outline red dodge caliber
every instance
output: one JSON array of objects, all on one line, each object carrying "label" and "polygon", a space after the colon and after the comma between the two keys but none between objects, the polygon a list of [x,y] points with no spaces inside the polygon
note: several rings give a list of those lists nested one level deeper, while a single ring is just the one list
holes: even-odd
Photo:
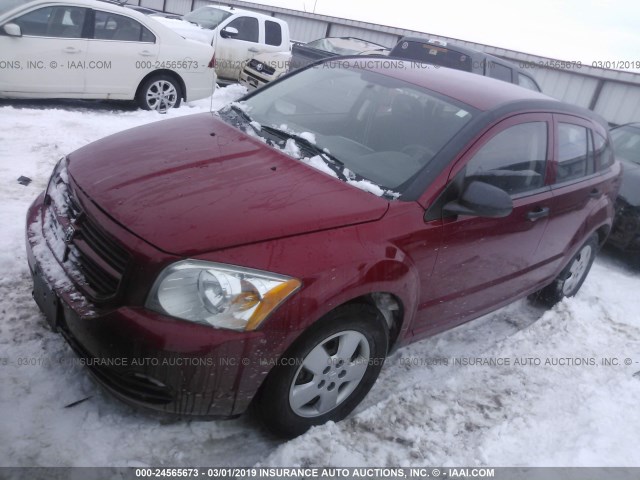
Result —
[{"label": "red dodge caliber", "polygon": [[530,294],[549,304],[577,293],[610,229],[621,169],[613,157],[605,122],[593,113],[507,83],[451,69],[360,57],[320,62],[261,89],[218,112],[163,121],[110,136],[71,153],[57,164],[47,188],[29,209],[26,237],[35,299],[50,323],[86,362],[96,379],[117,397],[134,404],[180,415],[235,416],[253,405],[266,424],[281,435],[296,436],[315,424],[344,418],[370,390],[390,350],[466,322]]}]

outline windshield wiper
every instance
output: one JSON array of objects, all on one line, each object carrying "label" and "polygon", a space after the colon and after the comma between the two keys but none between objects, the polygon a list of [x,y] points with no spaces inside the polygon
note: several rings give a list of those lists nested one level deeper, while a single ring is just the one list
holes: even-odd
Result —
[{"label": "windshield wiper", "polygon": [[333,155],[320,146],[296,134],[274,127],[262,125],[261,129],[275,136],[285,139],[291,139],[304,149],[312,152],[322,157],[324,160],[344,168],[344,162]]},{"label": "windshield wiper", "polygon": [[230,107],[232,110],[238,114],[249,123],[253,121],[253,120],[243,109],[238,106],[234,104],[231,104]]},{"label": "windshield wiper", "polygon": [[[240,107],[232,104],[230,108],[244,120],[260,136],[263,131],[282,140],[291,139],[295,141],[302,149],[312,152],[321,157],[329,164],[339,167],[344,167],[344,162],[330,153],[320,146],[298,135],[279,128],[263,125],[256,122]],[[337,173],[342,174],[338,170]]]}]

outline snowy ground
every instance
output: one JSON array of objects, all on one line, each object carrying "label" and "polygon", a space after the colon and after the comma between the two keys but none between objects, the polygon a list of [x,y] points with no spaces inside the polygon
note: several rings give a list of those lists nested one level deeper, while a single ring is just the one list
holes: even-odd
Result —
[{"label": "snowy ground", "polygon": [[[286,444],[265,433],[251,416],[229,421],[180,421],[133,410],[100,390],[82,367],[68,363],[74,356],[61,337],[50,332],[30,295],[31,286],[24,248],[24,216],[29,203],[44,189],[52,167],[61,155],[116,131],[170,117],[209,110],[209,101],[196,102],[162,116],[107,102],[0,102],[0,405],[0,466],[248,466],[256,464],[274,466],[389,466],[432,465],[471,466],[640,466],[637,440],[640,429],[640,330],[640,272],[626,267],[621,257],[606,252],[598,259],[580,294],[547,312],[522,300],[469,324],[397,352],[388,361],[377,384],[353,416],[341,423],[321,426]],[[509,360],[510,366],[452,366],[453,357]],[[217,91],[213,101],[214,109],[242,94],[242,88],[233,86]],[[26,188],[16,181],[21,174],[34,180]],[[616,358],[618,365],[603,366],[604,358]],[[86,401],[70,408],[64,406],[89,397]],[[516,358],[530,365],[515,365]],[[547,361],[564,364],[546,366]]]}]

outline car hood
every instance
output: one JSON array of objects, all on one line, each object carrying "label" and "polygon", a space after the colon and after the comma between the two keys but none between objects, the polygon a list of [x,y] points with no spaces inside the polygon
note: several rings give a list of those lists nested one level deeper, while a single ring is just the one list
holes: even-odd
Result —
[{"label": "car hood", "polygon": [[154,15],[152,18],[187,39],[193,40],[211,45],[213,40],[214,34],[213,30],[206,29],[187,21],[180,19],[168,18],[158,15]]},{"label": "car hood", "polygon": [[625,199],[631,206],[640,206],[640,167],[637,163],[621,159],[623,162],[623,178],[619,193],[619,196]]},{"label": "car hood", "polygon": [[235,128],[225,123],[215,114],[203,113],[150,124],[107,137],[82,148],[69,155],[69,173],[76,183],[98,207],[131,232],[165,252],[187,256],[223,248],[376,220],[382,217],[388,208],[389,201],[358,189],[292,158]]}]

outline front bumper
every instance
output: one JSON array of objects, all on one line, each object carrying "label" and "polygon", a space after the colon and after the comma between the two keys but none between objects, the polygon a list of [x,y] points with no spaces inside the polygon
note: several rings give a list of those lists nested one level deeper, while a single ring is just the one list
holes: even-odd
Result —
[{"label": "front bumper", "polygon": [[248,406],[266,374],[264,359],[257,358],[256,352],[264,349],[265,341],[261,332],[238,332],[222,330],[169,318],[138,306],[120,306],[102,307],[91,304],[75,285],[52,252],[43,234],[44,194],[31,205],[27,215],[27,232],[26,245],[30,270],[34,281],[33,296],[55,332],[59,331],[88,368],[96,380],[117,397],[131,404],[178,415],[196,415],[212,417],[227,417],[242,413]]},{"label": "front bumper", "polygon": [[260,75],[256,72],[248,68],[246,68],[241,72],[238,80],[240,84],[244,86],[250,91],[254,90],[263,86],[267,84],[270,80]]}]

